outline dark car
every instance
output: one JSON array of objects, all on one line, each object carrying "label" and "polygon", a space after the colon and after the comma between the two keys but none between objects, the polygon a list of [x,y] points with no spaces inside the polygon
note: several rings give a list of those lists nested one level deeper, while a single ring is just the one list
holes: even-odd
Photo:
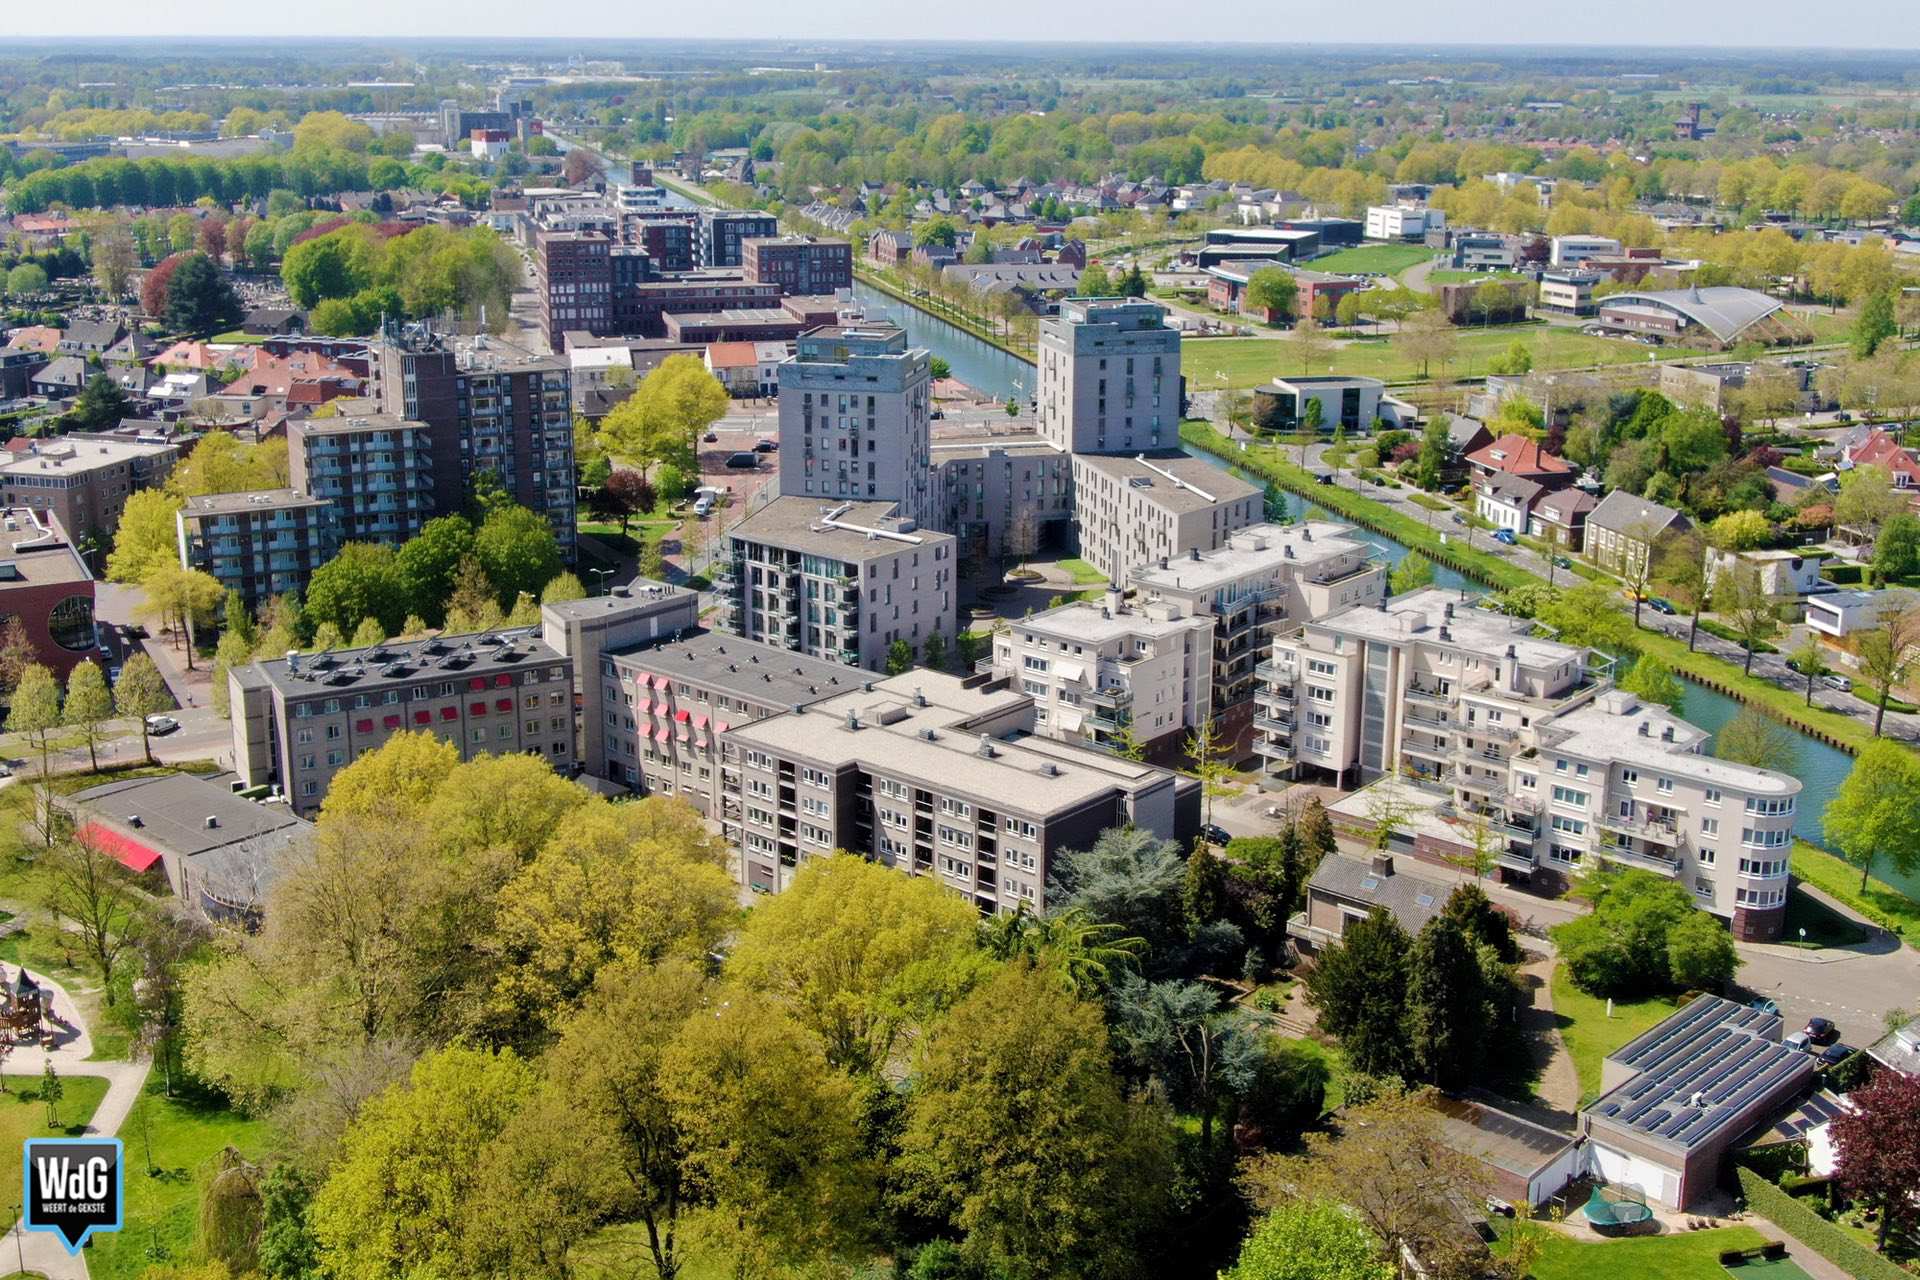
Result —
[{"label": "dark car", "polygon": [[1648,602],[1649,606],[1657,612],[1662,614],[1671,616],[1677,613],[1675,606],[1670,602],[1660,597],[1651,597]]},{"label": "dark car", "polygon": [[1206,824],[1201,829],[1201,834],[1208,843],[1223,846],[1229,843],[1232,837],[1225,829],[1215,824]]},{"label": "dark car", "polygon": [[1837,1042],[1820,1050],[1818,1056],[1822,1063],[1829,1066],[1835,1065],[1851,1057],[1856,1051],[1850,1046]]},{"label": "dark car", "polygon": [[741,451],[730,454],[724,463],[728,469],[756,469],[758,465],[758,456],[752,451]]},{"label": "dark car", "polygon": [[778,450],[778,441],[771,439],[760,439],[753,447],[753,453],[770,453]]},{"label": "dark car", "polygon": [[1837,1026],[1828,1019],[1821,1017],[1812,1017],[1807,1024],[1804,1033],[1811,1044],[1818,1045],[1828,1045],[1837,1041],[1839,1034]]}]

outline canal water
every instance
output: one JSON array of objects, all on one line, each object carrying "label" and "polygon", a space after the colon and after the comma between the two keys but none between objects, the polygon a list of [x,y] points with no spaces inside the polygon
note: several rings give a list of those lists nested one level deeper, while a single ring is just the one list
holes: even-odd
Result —
[{"label": "canal water", "polygon": [[[947,359],[957,378],[996,397],[1016,396],[1024,400],[1033,393],[1034,367],[946,322],[857,282],[854,296],[869,316],[887,318],[905,328],[913,345],[922,346]],[[1791,729],[1800,753],[1793,771],[1803,782],[1796,815],[1796,834],[1817,844],[1823,840],[1822,823],[1824,811],[1851,767],[1850,755]],[[1739,702],[1681,678],[1686,690],[1682,714],[1689,721],[1716,734],[1739,712]],[[1378,549],[1382,561],[1395,566],[1410,553],[1406,546],[1382,534],[1362,529],[1357,532]],[[1442,566],[1435,566],[1435,585],[1463,592],[1470,597],[1484,594],[1485,588]],[[1881,876],[1912,897],[1920,898],[1920,873],[1905,877],[1886,869]],[[1288,493],[1284,510],[1290,519],[1302,519],[1311,505],[1307,499]],[[1232,462],[1203,452],[1196,455],[1223,469],[1232,470]],[[1261,484],[1257,477],[1246,475],[1250,483]]]}]

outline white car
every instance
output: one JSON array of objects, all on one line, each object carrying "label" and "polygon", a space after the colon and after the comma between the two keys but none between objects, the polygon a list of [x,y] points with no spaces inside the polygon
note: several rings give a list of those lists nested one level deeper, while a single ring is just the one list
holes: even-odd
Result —
[{"label": "white car", "polygon": [[152,735],[164,735],[179,729],[179,722],[172,717],[164,714],[157,714],[146,717],[146,725],[148,733]]}]

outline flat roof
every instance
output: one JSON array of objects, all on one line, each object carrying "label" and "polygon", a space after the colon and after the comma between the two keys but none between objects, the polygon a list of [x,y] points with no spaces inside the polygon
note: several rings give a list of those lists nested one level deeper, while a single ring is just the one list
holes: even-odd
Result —
[{"label": "flat roof", "polygon": [[1008,624],[1013,628],[1060,636],[1095,645],[1126,636],[1160,637],[1196,629],[1211,629],[1212,619],[1188,615],[1172,618],[1155,618],[1139,607],[1124,607],[1115,613],[1099,601],[1074,601]]},{"label": "flat roof", "polygon": [[1426,1105],[1440,1117],[1443,1138],[1449,1146],[1508,1173],[1529,1179],[1556,1159],[1575,1141],[1573,1135],[1557,1132],[1475,1098],[1430,1094]]},{"label": "flat roof", "polygon": [[177,447],[170,443],[137,441],[97,437],[82,439],[64,437],[46,441],[31,440],[25,453],[0,455],[0,472],[15,474],[57,473],[71,474],[175,451]]},{"label": "flat roof", "polygon": [[648,603],[663,604],[676,597],[687,597],[693,594],[684,588],[636,576],[625,583],[614,586],[608,594],[567,601],[548,603],[541,606],[543,617],[550,614],[562,619],[592,621],[611,612],[631,613],[640,617],[648,616],[654,610],[634,607]]},{"label": "flat roof", "polygon": [[900,527],[914,522],[898,515],[898,503],[887,501],[861,502],[835,502],[804,496],[779,497],[729,530],[729,538],[857,562],[889,557],[918,546],[928,548],[954,538],[930,529]]},{"label": "flat roof", "polygon": [[1245,527],[1230,534],[1224,546],[1179,559],[1169,557],[1164,568],[1156,564],[1134,570],[1132,580],[1136,585],[1163,590],[1205,591],[1287,566],[1306,568],[1321,561],[1369,551],[1373,546],[1351,527],[1327,521],[1308,521],[1298,524],[1282,525],[1263,523]]},{"label": "flat roof", "polygon": [[1128,455],[1074,455],[1075,464],[1106,474],[1119,484],[1132,487],[1147,494],[1155,504],[1176,512],[1200,510],[1257,495],[1260,490],[1208,462],[1181,451],[1159,451]]},{"label": "flat roof", "polygon": [[285,657],[249,664],[260,671],[266,682],[287,697],[333,696],[345,691],[375,687],[402,680],[437,679],[468,679],[566,660],[541,640],[539,626],[440,637],[299,656],[294,671]]},{"label": "flat roof", "polygon": [[780,647],[742,639],[727,633],[692,629],[669,641],[613,651],[611,656],[616,663],[690,682],[735,697],[787,707],[808,704],[861,687],[863,673],[839,663],[809,657]]},{"label": "flat roof", "polygon": [[188,499],[184,511],[187,515],[214,515],[253,510],[267,510],[326,506],[331,500],[313,496],[291,488],[240,491],[192,496]]},{"label": "flat roof", "polygon": [[0,510],[0,565],[0,591],[19,583],[32,586],[92,582],[93,576],[55,517],[21,507]]},{"label": "flat roof", "polygon": [[1816,1074],[1813,1057],[1780,1044],[1781,1017],[1710,995],[1702,995],[1607,1058],[1634,1069],[1635,1074],[1587,1108],[1587,1117],[1623,1127],[1645,1138],[1685,1152],[1699,1146],[1734,1124],[1751,1125],[1757,1109],[1773,1107]]},{"label": "flat roof", "polygon": [[405,419],[390,413],[375,412],[327,418],[297,418],[289,420],[287,429],[309,435],[348,434],[381,431],[406,430],[428,430],[427,424],[421,421]]},{"label": "flat roof", "polygon": [[1701,754],[1710,733],[1654,704],[1617,688],[1542,725],[1541,753],[1558,752],[1604,761],[1623,761],[1711,785],[1763,795],[1787,796],[1799,793],[1801,781],[1791,775]]},{"label": "flat roof", "polygon": [[[1536,669],[1556,668],[1570,661],[1584,661],[1584,649],[1532,635],[1533,622],[1458,603],[1451,591],[1430,587],[1384,601],[1380,606],[1354,606],[1305,625],[1386,643],[1404,643],[1416,640],[1427,645],[1442,645],[1481,656],[1500,656],[1510,644],[1524,667]],[[1448,629],[1448,638],[1440,638],[1439,627]]]},{"label": "flat roof", "polygon": [[[143,837],[175,854],[194,855],[279,833],[287,840],[312,828],[285,806],[266,805],[237,796],[229,788],[195,774],[171,773],[105,783],[72,794],[73,804],[94,810],[99,816],[127,826],[134,817]],[[207,826],[210,817],[218,824]]]},{"label": "flat roof", "polygon": [[1168,771],[1106,753],[1022,734],[988,738],[985,744],[975,725],[1002,721],[1032,702],[1025,695],[992,687],[966,688],[958,676],[918,668],[811,705],[728,731],[735,741],[829,767],[860,764],[878,773],[931,780],[937,785],[1042,815],[1069,811],[1117,791],[1137,791],[1172,780]]}]

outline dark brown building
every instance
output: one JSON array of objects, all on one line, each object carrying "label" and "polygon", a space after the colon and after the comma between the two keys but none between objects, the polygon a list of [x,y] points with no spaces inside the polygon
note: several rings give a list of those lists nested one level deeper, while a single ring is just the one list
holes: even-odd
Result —
[{"label": "dark brown building", "polygon": [[793,235],[784,237],[750,239],[743,243],[742,266],[747,281],[777,284],[782,294],[830,294],[852,286],[852,245],[846,240]]}]

